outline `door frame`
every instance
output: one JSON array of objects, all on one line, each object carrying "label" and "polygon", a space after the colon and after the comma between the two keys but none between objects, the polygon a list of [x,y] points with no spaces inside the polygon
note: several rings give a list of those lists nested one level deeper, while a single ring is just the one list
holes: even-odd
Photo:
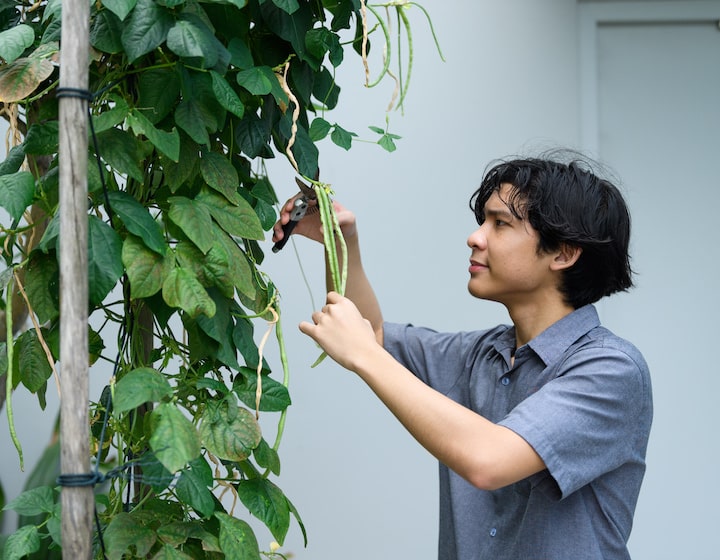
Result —
[{"label": "door frame", "polygon": [[625,23],[681,22],[717,22],[720,28],[720,1],[697,1],[693,0],[661,1],[615,1],[611,2],[585,1],[580,0],[578,8],[579,69],[580,111],[580,144],[583,152],[599,157],[599,122],[597,49],[599,28],[603,25]]}]

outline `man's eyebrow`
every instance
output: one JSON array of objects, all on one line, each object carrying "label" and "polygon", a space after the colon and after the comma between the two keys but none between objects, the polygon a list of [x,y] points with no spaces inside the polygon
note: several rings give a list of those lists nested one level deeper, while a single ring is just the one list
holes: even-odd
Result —
[{"label": "man's eyebrow", "polygon": [[507,209],[503,209],[489,208],[485,207],[483,210],[484,217],[495,217],[514,218],[513,214]]}]

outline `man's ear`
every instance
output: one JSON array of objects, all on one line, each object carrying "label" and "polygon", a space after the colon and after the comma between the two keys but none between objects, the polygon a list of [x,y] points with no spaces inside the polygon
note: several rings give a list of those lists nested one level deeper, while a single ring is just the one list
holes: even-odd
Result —
[{"label": "man's ear", "polygon": [[554,270],[563,270],[572,267],[577,261],[579,259],[583,249],[578,246],[562,243],[552,262],[551,267]]}]

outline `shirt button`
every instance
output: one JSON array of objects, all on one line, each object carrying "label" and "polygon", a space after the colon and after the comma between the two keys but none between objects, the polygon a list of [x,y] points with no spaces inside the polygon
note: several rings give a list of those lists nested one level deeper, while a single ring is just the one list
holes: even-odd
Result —
[{"label": "shirt button", "polygon": [[501,383],[506,386],[510,384],[510,380],[509,377],[506,376],[501,378]]},{"label": "shirt button", "polygon": [[496,528],[492,528],[489,533],[491,537],[495,537],[497,533],[497,532]]}]

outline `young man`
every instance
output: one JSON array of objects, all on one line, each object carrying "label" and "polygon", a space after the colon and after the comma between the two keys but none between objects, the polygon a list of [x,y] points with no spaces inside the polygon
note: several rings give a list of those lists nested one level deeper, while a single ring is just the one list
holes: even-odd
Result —
[{"label": "young man", "polygon": [[[576,162],[566,163],[544,159],[502,161],[490,169],[470,201],[480,227],[470,235],[469,291],[475,297],[499,302],[507,308],[513,325],[472,332],[446,333],[386,322],[362,266],[355,216],[336,202],[336,209],[348,249],[348,277],[345,297],[329,292],[326,305],[299,328],[315,340],[336,362],[359,375],[412,434],[440,463],[440,517],[439,560],[553,560],[628,559],[627,542],[642,478],[652,413],[649,370],[638,349],[601,326],[593,302],[632,285],[628,252],[630,217],[620,191]],[[300,222],[294,232],[321,241],[317,212]],[[279,240],[293,204],[290,200],[282,212],[273,237]]]}]

